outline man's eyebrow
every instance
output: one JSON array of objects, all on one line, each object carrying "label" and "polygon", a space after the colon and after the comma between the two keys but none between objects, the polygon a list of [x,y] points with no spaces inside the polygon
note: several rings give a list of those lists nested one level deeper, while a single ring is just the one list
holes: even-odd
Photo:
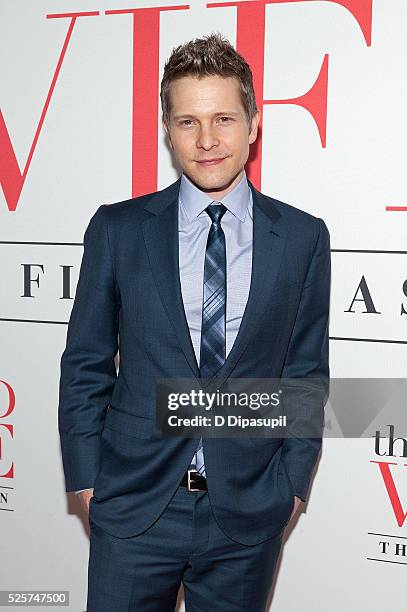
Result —
[{"label": "man's eyebrow", "polygon": [[[214,113],[213,116],[223,116],[227,115],[232,116],[237,116],[241,115],[241,113],[237,111],[221,111]],[[188,118],[195,118],[195,116],[191,114],[185,113],[186,114],[181,114],[173,115],[173,119]]]}]

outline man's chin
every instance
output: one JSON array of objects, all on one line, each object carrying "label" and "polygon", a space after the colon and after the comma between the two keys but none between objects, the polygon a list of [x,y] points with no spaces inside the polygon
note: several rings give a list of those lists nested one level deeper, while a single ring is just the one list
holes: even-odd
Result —
[{"label": "man's chin", "polygon": [[214,177],[207,176],[207,177],[195,174],[196,173],[188,173],[188,171],[184,171],[190,180],[201,190],[210,192],[223,191],[227,189],[235,179],[235,175],[231,176],[223,177]]}]

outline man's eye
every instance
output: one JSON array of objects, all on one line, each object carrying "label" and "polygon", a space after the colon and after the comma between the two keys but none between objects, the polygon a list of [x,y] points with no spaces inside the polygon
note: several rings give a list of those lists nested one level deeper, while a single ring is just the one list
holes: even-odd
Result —
[{"label": "man's eye", "polygon": [[181,123],[181,125],[188,125],[192,124],[192,120],[188,119],[184,120],[182,120]]},{"label": "man's eye", "polygon": [[227,116],[223,116],[221,117],[220,118],[222,123],[225,123],[231,120],[231,118]]}]

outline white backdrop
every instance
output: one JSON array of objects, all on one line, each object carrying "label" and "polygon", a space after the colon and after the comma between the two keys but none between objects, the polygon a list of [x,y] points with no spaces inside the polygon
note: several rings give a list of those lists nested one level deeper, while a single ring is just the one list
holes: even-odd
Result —
[{"label": "white backdrop", "polygon": [[[82,254],[83,231],[97,206],[132,197],[132,18],[127,14],[111,16],[104,11],[171,4],[163,1],[91,0],[0,0],[0,338],[0,508],[2,560],[0,574],[0,589],[70,590],[70,610],[85,610],[89,537],[75,497],[65,494],[57,428],[59,365]],[[287,99],[302,95],[314,84],[325,54],[329,53],[326,148],[322,146],[315,123],[307,111],[293,104],[264,106],[261,191],[324,218],[331,233],[333,273],[330,332],[331,368],[333,377],[404,377],[406,371],[407,311],[407,277],[406,210],[385,210],[389,206],[407,206],[405,159],[407,85],[405,75],[407,5],[404,0],[373,0],[371,46],[349,9],[357,7],[368,16],[369,0],[330,1],[287,1],[267,5],[265,15],[264,99]],[[276,612],[327,610],[334,612],[391,609],[404,601],[407,554],[401,554],[407,535],[407,520],[399,526],[387,488],[375,461],[390,461],[401,510],[407,511],[407,457],[377,457],[372,439],[359,439],[326,439],[307,505],[288,537],[280,560],[271,609]],[[205,2],[193,0],[189,9],[160,13],[159,77],[171,48],[191,38],[219,30],[236,43],[236,6],[208,9]],[[160,129],[158,136],[158,189],[178,177]],[[45,16],[69,12],[99,12],[76,21],[37,136],[37,132],[71,20]],[[368,312],[363,301],[350,306],[363,276],[377,312]],[[382,541],[389,542],[384,555]]]}]

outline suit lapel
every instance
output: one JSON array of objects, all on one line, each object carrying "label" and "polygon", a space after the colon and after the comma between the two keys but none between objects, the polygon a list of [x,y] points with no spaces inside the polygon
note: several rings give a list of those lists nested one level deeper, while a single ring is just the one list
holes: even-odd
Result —
[{"label": "suit lapel", "polygon": [[[143,208],[154,215],[148,217],[141,225],[152,271],[162,302],[177,336],[182,350],[195,377],[199,379],[199,369],[190,334],[182,297],[179,269],[178,216],[178,198],[180,183],[180,177],[176,182],[154,196]],[[278,222],[281,216],[271,199],[258,192],[249,180],[253,198],[253,247],[251,280],[248,298],[238,333],[225,362],[217,373],[218,378],[227,377],[232,371],[251,339],[257,332],[267,308],[276,289],[276,281],[281,263],[286,237]]]},{"label": "suit lapel", "polygon": [[177,336],[183,352],[195,376],[199,378],[199,367],[197,363],[186,317],[182,296],[179,269],[178,213],[178,198],[180,179],[161,192],[157,193],[144,208],[155,214],[144,221],[142,227],[150,264],[161,300]]},{"label": "suit lapel", "polygon": [[217,373],[217,378],[225,378],[229,376],[249,343],[258,331],[263,316],[270,305],[271,299],[276,290],[276,280],[282,260],[282,255],[286,238],[281,228],[277,228],[280,215],[277,209],[272,205],[271,200],[255,189],[252,183],[248,181],[252,191],[253,201],[253,243],[251,280],[248,298],[237,336],[224,364]]}]

